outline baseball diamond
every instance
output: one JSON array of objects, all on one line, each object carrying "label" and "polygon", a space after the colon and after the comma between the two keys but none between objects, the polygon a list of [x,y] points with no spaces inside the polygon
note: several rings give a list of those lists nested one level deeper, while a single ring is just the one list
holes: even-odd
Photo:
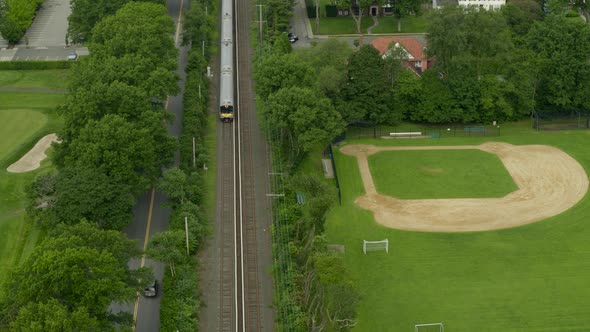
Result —
[{"label": "baseball diamond", "polygon": [[[589,181],[583,167],[574,159],[564,152],[556,148],[544,145],[512,145],[507,143],[489,142],[480,145],[450,146],[390,147],[378,147],[370,145],[348,145],[341,148],[341,152],[356,157],[366,194],[355,199],[357,205],[374,213],[376,221],[385,226],[398,229],[437,232],[455,232],[480,231],[507,228],[528,224],[545,219],[566,211],[582,199],[588,190]],[[499,157],[517,185],[517,190],[501,198],[430,199],[403,200],[377,193],[370,170],[367,157],[379,151],[398,150],[436,150],[478,149],[495,154]]]}]

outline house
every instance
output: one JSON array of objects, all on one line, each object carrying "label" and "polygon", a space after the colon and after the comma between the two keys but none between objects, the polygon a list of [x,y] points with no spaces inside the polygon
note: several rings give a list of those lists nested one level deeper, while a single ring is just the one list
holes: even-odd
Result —
[{"label": "house", "polygon": [[393,48],[398,48],[400,52],[397,53],[402,55],[404,59],[403,63],[406,67],[416,73],[419,77],[423,71],[429,68],[433,64],[431,60],[427,59],[424,45],[415,37],[383,37],[374,39],[370,44],[379,51],[379,53],[384,59],[393,54]]},{"label": "house", "polygon": [[460,6],[465,7],[475,7],[484,9],[489,10],[498,10],[506,4],[506,0],[447,0],[433,0],[432,7],[437,8],[448,3],[454,3]]}]

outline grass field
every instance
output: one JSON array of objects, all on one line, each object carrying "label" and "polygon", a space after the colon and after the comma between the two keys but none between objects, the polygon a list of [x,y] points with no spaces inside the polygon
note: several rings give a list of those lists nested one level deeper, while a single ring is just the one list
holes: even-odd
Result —
[{"label": "grass field", "polygon": [[[590,277],[590,201],[588,196],[567,212],[544,221],[516,228],[495,231],[466,233],[429,233],[402,231],[385,228],[375,223],[371,213],[356,206],[353,200],[364,193],[355,158],[334,151],[343,198],[341,206],[337,206],[329,212],[326,235],[330,243],[346,245],[345,261],[354,277],[363,297],[358,312],[358,324],[352,331],[412,331],[415,323],[444,322],[445,331],[460,332],[487,331],[590,331],[590,288],[588,284]],[[421,140],[371,140],[353,141],[381,145],[455,145],[478,144],[485,141],[500,141],[515,144],[544,144],[558,147],[579,161],[588,173],[590,166],[590,156],[587,152],[590,131],[533,132],[526,123],[503,125],[502,135],[498,137],[429,139]],[[388,238],[390,242],[389,254],[382,252],[372,252],[365,256],[362,252],[362,239],[375,240]]]},{"label": "grass field", "polygon": [[[56,93],[20,92],[0,91],[0,284],[9,268],[33,249],[41,235],[39,230],[30,223],[26,222],[25,205],[25,187],[41,172],[45,172],[51,169],[51,165],[48,159],[44,161],[40,169],[32,172],[17,174],[7,172],[5,168],[18,159],[36,143],[39,138],[60,128],[62,124],[61,119],[56,115],[55,107],[64,101],[64,95]],[[0,87],[55,88],[61,88],[67,76],[63,71],[50,71],[39,73],[39,78],[35,79],[34,71],[0,71]],[[50,83],[54,81],[60,83]]]},{"label": "grass field", "polygon": [[67,86],[69,69],[56,69],[52,70],[0,70],[0,86],[3,87],[32,88],[63,89]]},{"label": "grass field", "polygon": [[384,151],[371,155],[368,159],[371,172],[377,191],[383,194],[403,199],[454,198],[469,198],[502,197],[518,188],[497,155],[474,149],[475,150],[437,150],[415,151]]}]

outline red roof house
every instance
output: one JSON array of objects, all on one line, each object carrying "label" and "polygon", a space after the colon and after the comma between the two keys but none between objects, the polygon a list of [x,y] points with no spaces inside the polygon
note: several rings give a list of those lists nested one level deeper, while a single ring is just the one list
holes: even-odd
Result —
[{"label": "red roof house", "polygon": [[424,48],[424,45],[417,39],[413,37],[384,37],[380,38],[377,38],[371,42],[371,45],[377,49],[382,57],[385,58],[391,55],[394,47],[399,49],[403,55],[404,65],[419,75],[425,70],[429,68],[431,63],[427,58]]}]

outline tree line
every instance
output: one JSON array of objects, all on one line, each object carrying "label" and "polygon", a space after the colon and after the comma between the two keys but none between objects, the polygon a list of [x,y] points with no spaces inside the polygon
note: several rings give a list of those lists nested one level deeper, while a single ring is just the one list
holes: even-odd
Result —
[{"label": "tree line", "polygon": [[64,121],[64,128],[58,133],[61,143],[55,146],[54,162],[58,171],[37,177],[29,189],[28,216],[49,234],[32,254],[12,271],[2,293],[6,296],[0,300],[0,329],[36,331],[57,330],[64,331],[124,329],[131,328],[132,318],[131,313],[115,313],[108,309],[111,303],[131,303],[137,292],[152,277],[148,269],[129,269],[128,261],[141,255],[136,243],[127,239],[119,231],[131,221],[132,209],[139,194],[155,184],[162,175],[162,170],[171,164],[178,142],[167,134],[166,125],[171,119],[164,107],[165,98],[178,92],[176,68],[177,51],[173,41],[174,23],[160,3],[130,2],[92,27],[92,38],[88,45],[91,55],[73,66],[66,101],[58,110]]}]

